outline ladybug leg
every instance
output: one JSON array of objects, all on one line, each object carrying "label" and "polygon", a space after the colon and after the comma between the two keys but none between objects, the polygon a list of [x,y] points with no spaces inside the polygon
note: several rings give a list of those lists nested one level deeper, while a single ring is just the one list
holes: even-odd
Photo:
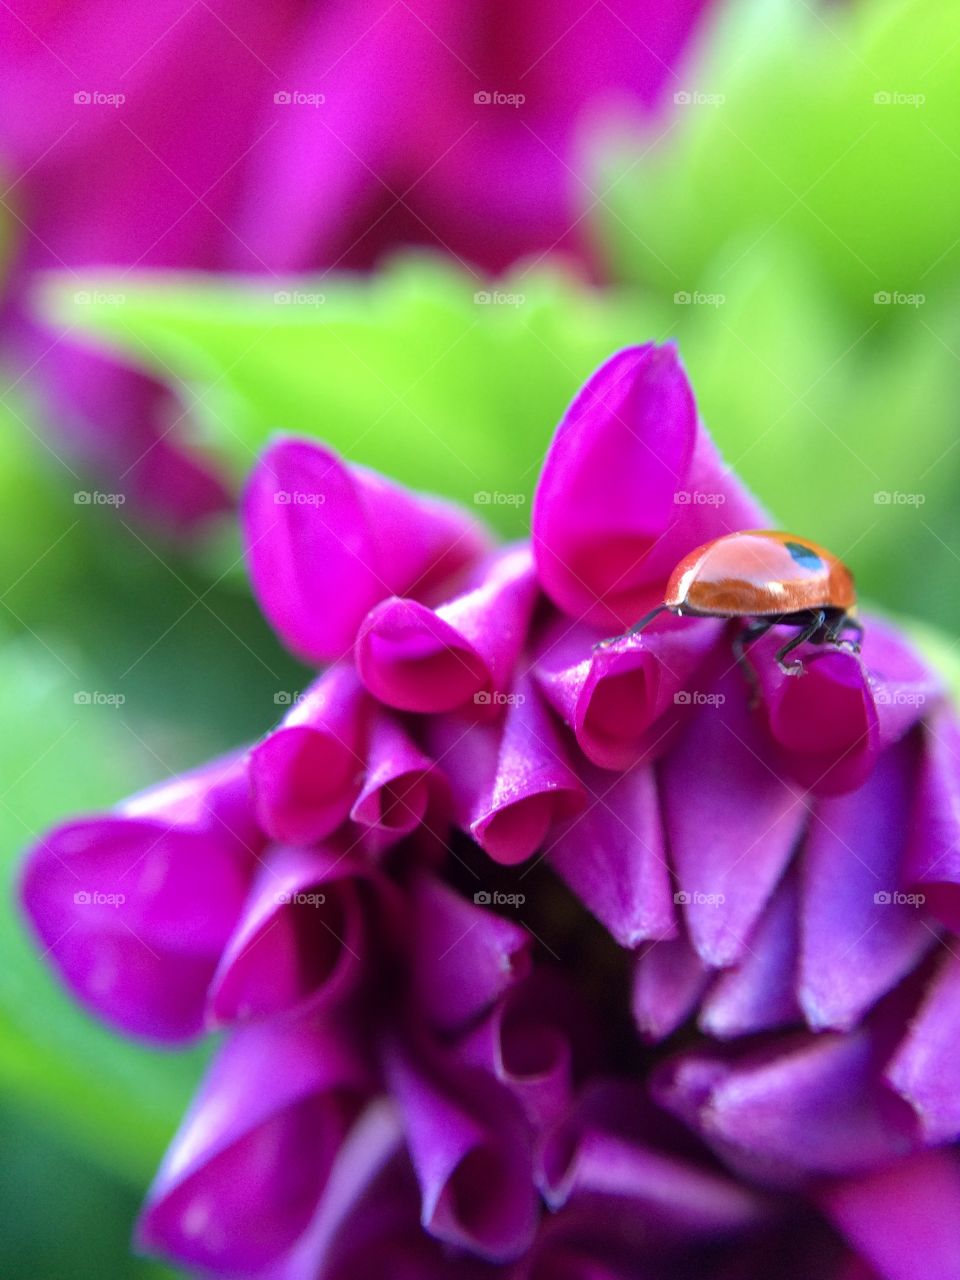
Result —
[{"label": "ladybug leg", "polygon": [[[860,652],[864,631],[863,625],[855,619],[844,614],[837,629],[837,644],[855,654]],[[841,632],[847,629],[852,630],[856,633],[855,640],[840,639]]]},{"label": "ladybug leg", "polygon": [[596,643],[593,649],[600,649],[610,647],[640,632],[656,617],[661,613],[669,610],[668,605],[659,605],[652,610],[626,631],[622,634],[607,638]]},{"label": "ladybug leg", "polygon": [[733,655],[745,676],[751,692],[750,705],[751,709],[758,704],[760,695],[759,683],[755,670],[746,654],[746,647],[764,634],[779,621],[779,617],[757,619],[740,629],[734,637],[732,644]]},{"label": "ladybug leg", "polygon": [[803,663],[798,660],[790,663],[785,661],[788,655],[801,645],[812,639],[823,626],[825,621],[826,615],[823,610],[818,610],[812,613],[810,621],[798,631],[796,635],[777,652],[776,659],[782,671],[789,675],[799,675],[804,673]]}]

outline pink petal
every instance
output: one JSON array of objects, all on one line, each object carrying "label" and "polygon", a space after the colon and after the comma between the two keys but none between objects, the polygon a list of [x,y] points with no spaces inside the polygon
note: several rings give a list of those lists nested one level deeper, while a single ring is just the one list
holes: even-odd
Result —
[{"label": "pink petal", "polygon": [[635,1022],[642,1036],[648,1041],[657,1042],[671,1035],[691,1016],[710,981],[710,971],[684,937],[674,939],[652,943],[638,956],[634,966],[631,1006]]},{"label": "pink petal", "polygon": [[955,953],[947,952],[943,957],[940,970],[887,1069],[886,1076],[892,1086],[916,1111],[924,1134],[930,1143],[954,1142],[960,1135],[960,1056],[956,1050],[960,1039],[960,960]]},{"label": "pink petal", "polygon": [[220,1026],[241,1020],[330,1005],[353,991],[370,964],[370,942],[365,905],[357,878],[357,863],[336,850],[316,848],[309,850],[280,846],[270,850],[236,930],[225,949],[210,989],[208,1022]]},{"label": "pink petal", "polygon": [[910,831],[903,875],[905,887],[922,891],[926,898],[926,909],[956,932],[960,932],[960,725],[953,710],[946,707],[925,721],[923,732],[923,750],[910,827]]},{"label": "pink petal", "polygon": [[410,1152],[422,1192],[422,1224],[430,1233],[449,1244],[501,1263],[519,1256],[530,1246],[536,1226],[537,1213],[528,1136],[518,1111],[507,1092],[477,1072],[449,1077],[418,1063],[394,1047],[388,1051],[386,1065],[389,1086],[401,1109]]},{"label": "pink petal", "polygon": [[886,1169],[831,1184],[818,1197],[826,1213],[859,1253],[863,1254],[884,1280],[955,1280],[960,1273],[960,1232],[958,1228],[958,1205],[960,1201],[960,1164],[954,1151],[921,1152]]},{"label": "pink petal", "polygon": [[898,901],[915,759],[914,742],[908,741],[886,750],[866,784],[850,795],[821,801],[815,810],[803,860],[800,958],[797,994],[811,1028],[845,1030],[856,1024],[870,1006],[912,969],[937,939],[917,902]]},{"label": "pink petal", "polygon": [[833,648],[806,646],[796,652],[805,669],[801,676],[784,674],[775,661],[775,652],[796,630],[780,626],[751,647],[752,660],[762,686],[764,713],[781,764],[797,782],[820,795],[832,795],[855,789],[868,777],[881,751],[904,735],[939,695],[939,682],[895,632],[876,618],[865,619],[865,637],[861,657]]},{"label": "pink petal", "polygon": [[580,776],[590,798],[588,809],[559,828],[548,850],[548,863],[622,947],[632,948],[644,941],[676,937],[676,920],[653,770],[641,765],[621,775],[613,775],[584,764]]},{"label": "pink petal", "polygon": [[578,808],[583,802],[583,791],[573,771],[564,744],[530,677],[524,676],[516,684],[500,724],[465,725],[452,717],[432,723],[430,740],[434,755],[450,782],[456,824],[473,838],[494,861],[508,865],[522,862],[541,847],[553,822]]},{"label": "pink petal", "polygon": [[440,881],[426,876],[417,879],[411,893],[411,982],[417,1006],[433,1024],[447,1031],[460,1029],[487,1010],[510,986],[529,972],[532,937],[523,927],[477,903],[489,900],[490,894],[479,891],[471,903]]},{"label": "pink petal", "polygon": [[662,598],[666,578],[683,555],[705,541],[737,528],[755,527],[762,514],[722,466],[716,452],[698,427],[693,395],[673,347],[649,344],[620,352],[605,363],[581,389],[561,422],[547,456],[533,506],[532,534],[542,586],[554,603],[572,617],[621,631]]},{"label": "pink petal", "polygon": [[763,739],[747,712],[747,691],[738,671],[731,669],[714,685],[694,713],[682,738],[660,765],[664,815],[673,865],[691,941],[706,964],[723,967],[738,962],[746,953],[748,940],[791,856],[807,820],[806,797],[771,768]]},{"label": "pink petal", "polygon": [[350,665],[333,666],[311,686],[282,721],[250,754],[250,775],[259,823],[276,841],[309,844],[328,836],[345,820],[360,791],[367,745],[369,702]]},{"label": "pink petal", "polygon": [[722,1174],[651,1145],[652,1133],[640,1134],[644,1103],[625,1084],[599,1081],[588,1086],[569,1115],[548,1134],[542,1146],[538,1180],[551,1210],[581,1198],[608,1197],[618,1203],[620,1231],[642,1233],[663,1243],[665,1239],[693,1240],[701,1236],[711,1240],[755,1226],[765,1215],[764,1198]]},{"label": "pink petal", "polygon": [[557,620],[545,635],[534,674],[546,698],[572,730],[584,755],[596,766],[621,771],[654,758],[670,747],[673,732],[692,702],[691,680],[718,637],[721,625],[708,620],[685,620],[672,625],[660,624],[614,646],[594,647],[607,636],[600,630]]},{"label": "pink petal", "polygon": [[698,1024],[704,1032],[720,1039],[779,1028],[801,1022],[803,1017],[795,992],[799,942],[799,881],[791,870],[778,886],[749,940],[747,953],[736,967],[719,975],[702,1002]]},{"label": "pink petal", "polygon": [[538,1130],[562,1117],[572,1101],[574,1059],[588,1053],[587,1037],[596,1034],[569,985],[551,971],[542,969],[508,989],[484,1021],[465,1037],[457,1047],[457,1055],[462,1061],[484,1068],[514,1094],[534,1128]]},{"label": "pink petal", "polygon": [[81,1001],[99,1016],[128,1033],[160,1040],[180,1040],[200,1032],[206,989],[241,910],[263,839],[253,823],[242,758],[235,757],[164,783],[132,799],[114,813],[67,823],[48,833],[29,854],[22,885],[24,905],[50,959]]},{"label": "pink petal", "polygon": [[426,825],[439,841],[446,836],[446,812],[449,806],[448,788],[444,777],[431,760],[412,741],[396,718],[379,710],[374,716],[370,730],[367,769],[360,792],[351,810],[350,817],[364,831],[365,847],[378,856],[422,825]]},{"label": "pink petal", "polygon": [[445,502],[406,491],[361,468],[347,467],[333,452],[312,441],[282,437],[267,448],[252,473],[245,492],[242,515],[253,590],[267,618],[294,653],[306,661],[320,663],[340,657],[352,648],[360,622],[372,606],[391,594],[409,594],[419,599],[430,595],[482,552],[486,540],[473,520]]},{"label": "pink petal", "polygon": [[321,1029],[315,1024],[270,1024],[250,1027],[234,1034],[219,1053],[169,1150],[149,1194],[138,1231],[141,1247],[169,1253],[186,1265],[223,1274],[252,1271],[264,1266],[290,1246],[309,1222],[338,1149],[363,1094],[371,1087],[370,1075],[351,1044],[332,1028]]},{"label": "pink petal", "polygon": [[773,1185],[794,1185],[812,1174],[847,1174],[874,1167],[915,1149],[916,1133],[909,1110],[884,1084],[880,1075],[887,1046],[881,1038],[862,1030],[844,1035],[798,1036],[767,1050],[757,1050],[731,1060],[705,1055],[683,1055],[659,1068],[652,1087],[660,1104],[687,1119],[733,1168]]},{"label": "pink petal", "polygon": [[481,568],[466,592],[433,610],[415,601],[392,598],[375,607],[363,622],[357,639],[356,656],[358,671],[368,689],[383,703],[404,710],[422,712],[450,711],[466,703],[490,704],[495,695],[508,691],[524,640],[536,596],[536,581],[529,551],[524,546],[502,552]]}]

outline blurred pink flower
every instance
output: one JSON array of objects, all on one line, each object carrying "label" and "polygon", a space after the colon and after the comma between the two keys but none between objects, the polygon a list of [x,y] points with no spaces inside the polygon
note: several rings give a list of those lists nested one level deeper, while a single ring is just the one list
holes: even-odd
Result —
[{"label": "blurred pink flower", "polygon": [[571,2],[507,6],[487,0],[383,0],[335,3],[167,0],[129,6],[90,0],[67,9],[41,0],[17,0],[0,8],[0,160],[8,178],[4,199],[18,244],[7,327],[20,338],[22,358],[45,391],[66,449],[94,463],[168,524],[185,526],[225,506],[229,496],[201,456],[186,449],[181,413],[160,389],[33,327],[21,304],[37,269],[182,267],[267,272],[371,266],[386,250],[408,242],[431,244],[485,270],[498,271],[524,254],[586,251],[583,216],[597,196],[590,188],[584,149],[593,129],[613,114],[650,112],[677,80],[675,67],[706,0],[683,0],[668,6],[625,0],[583,7]]},{"label": "blurred pink flower", "polygon": [[763,523],[764,513],[723,465],[702,427],[675,351],[649,345],[617,354],[588,381],[558,429],[536,494],[531,545],[492,552],[470,516],[349,467],[319,444],[282,438],[270,446],[249,480],[243,515],[253,585],[265,613],[295,652],[330,664],[253,750],[100,816],[59,826],[31,851],[23,884],[26,909],[50,960],[81,1001],[122,1031],[168,1041],[225,1028],[228,1036],[149,1194],[139,1232],[142,1244],[199,1271],[279,1280],[503,1276],[511,1280],[766,1280],[771,1274],[839,1280],[957,1280],[960,966],[953,946],[960,898],[960,724],[938,680],[891,625],[868,617],[863,653],[807,644],[802,679],[779,671],[773,649],[756,645],[757,705],[730,652],[738,621],[669,617],[604,649],[594,642],[660,597],[673,564],[704,539]]}]

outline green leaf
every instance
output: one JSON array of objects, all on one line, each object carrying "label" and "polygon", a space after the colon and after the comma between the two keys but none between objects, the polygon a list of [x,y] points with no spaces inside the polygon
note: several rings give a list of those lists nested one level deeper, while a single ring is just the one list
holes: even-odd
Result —
[{"label": "green leaf", "polygon": [[478,494],[493,494],[482,513],[510,535],[526,529],[529,502],[543,452],[567,403],[588,374],[616,349],[663,331],[663,313],[616,294],[601,296],[555,270],[517,273],[494,287],[438,259],[419,256],[398,260],[380,277],[301,280],[284,288],[205,276],[140,276],[117,281],[97,277],[81,283],[92,301],[76,304],[77,279],[51,281],[41,302],[53,322],[67,324],[171,383],[193,407],[201,439],[243,476],[272,430],[315,434],[355,461],[371,465],[410,485],[472,503]]},{"label": "green leaf", "polygon": [[19,911],[17,885],[22,850],[51,823],[67,815],[104,807],[155,777],[156,765],[117,720],[116,708],[75,703],[76,682],[39,640],[26,637],[4,644],[0,652],[5,691],[0,729],[0,844],[3,885],[0,894],[0,1087],[5,1095],[107,1169],[144,1188],[168,1142],[199,1075],[206,1051],[164,1052],[130,1042],[100,1026],[78,1008],[42,959]]}]

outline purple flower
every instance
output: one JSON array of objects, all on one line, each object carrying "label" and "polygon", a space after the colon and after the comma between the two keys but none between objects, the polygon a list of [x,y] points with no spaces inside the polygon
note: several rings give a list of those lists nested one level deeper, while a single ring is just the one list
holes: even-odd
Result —
[{"label": "purple flower", "polygon": [[660,598],[674,563],[701,541],[759,523],[763,514],[715,454],[673,349],[646,346],[615,355],[582,390],[558,430],[535,502],[532,546],[494,551],[467,516],[346,465],[320,445],[284,439],[267,450],[251,479],[243,512],[251,572],[262,608],[294,652],[330,664],[273,730],[243,756],[173,783],[106,816],[58,827],[29,855],[25,906],[60,977],[95,1011],[129,1033],[174,1039],[223,1028],[227,1038],[150,1194],[139,1234],[144,1246],[209,1273],[282,1279],[504,1275],[508,1280],[760,1280],[772,1274],[840,1280],[956,1280],[958,1244],[960,964],[952,942],[960,914],[960,725],[939,681],[891,624],[869,616],[863,652],[806,644],[801,677],[778,669],[773,634],[753,647],[756,687],[739,672],[731,647],[739,621],[662,617],[640,634],[597,649],[595,643]]},{"label": "purple flower", "polygon": [[266,272],[370,266],[396,244],[427,243],[487,270],[498,271],[522,256],[560,250],[587,255],[584,214],[596,200],[586,144],[605,123],[622,116],[645,117],[679,84],[676,67],[706,0],[680,0],[669,8],[621,0],[584,9],[571,0],[504,11],[489,0],[462,6],[447,0],[347,0],[339,5],[243,0],[186,7],[178,0],[128,6],[79,3],[67,14],[38,0],[0,8],[0,154],[15,228],[22,242],[6,329],[38,376],[67,449],[110,475],[148,511],[182,527],[223,508],[228,496],[206,459],[188,447],[184,416],[157,385],[125,373],[68,341],[53,343],[27,319],[26,295],[38,270],[114,265],[125,270],[160,267]]}]

